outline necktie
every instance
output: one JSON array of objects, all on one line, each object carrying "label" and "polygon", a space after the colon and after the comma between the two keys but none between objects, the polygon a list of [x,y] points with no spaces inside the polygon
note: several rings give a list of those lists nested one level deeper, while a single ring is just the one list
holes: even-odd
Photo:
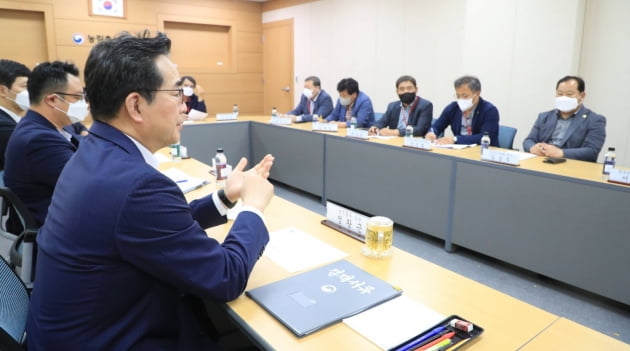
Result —
[{"label": "necktie", "polygon": [[470,114],[470,111],[464,111],[463,114],[464,120],[466,124],[466,127],[467,135],[471,135],[472,133],[472,127],[471,118],[469,118]]}]

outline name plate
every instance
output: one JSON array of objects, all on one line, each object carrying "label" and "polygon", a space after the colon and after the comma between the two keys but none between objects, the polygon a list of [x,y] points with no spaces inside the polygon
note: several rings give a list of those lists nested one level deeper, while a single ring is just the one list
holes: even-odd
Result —
[{"label": "name plate", "polygon": [[626,185],[630,185],[630,170],[626,170],[616,169],[614,168],[610,170],[610,173],[608,178],[608,182]]},{"label": "name plate", "polygon": [[220,113],[216,114],[216,120],[219,121],[232,120],[236,120],[238,115],[234,113]]},{"label": "name plate", "polygon": [[367,224],[369,217],[348,209],[344,207],[331,202],[327,200],[326,209],[326,220],[321,222],[322,223],[363,242],[365,242]]},{"label": "name plate", "polygon": [[423,138],[417,138],[405,137],[404,139],[403,146],[406,147],[424,150],[431,151],[433,147],[433,144],[429,141]]},{"label": "name plate", "polygon": [[292,122],[291,118],[287,117],[272,117],[270,121],[271,124],[278,125],[291,125],[292,123]]},{"label": "name plate", "polygon": [[312,124],[312,131],[318,131],[333,132],[337,132],[338,130],[338,125],[335,123],[326,123],[316,122]]},{"label": "name plate", "polygon": [[366,140],[369,139],[369,135],[367,130],[360,129],[354,128],[347,128],[347,131],[346,136],[349,137],[358,139],[362,139]]},{"label": "name plate", "polygon": [[516,166],[520,166],[520,159],[519,154],[514,152],[504,151],[485,149],[481,156],[481,160],[510,165]]}]

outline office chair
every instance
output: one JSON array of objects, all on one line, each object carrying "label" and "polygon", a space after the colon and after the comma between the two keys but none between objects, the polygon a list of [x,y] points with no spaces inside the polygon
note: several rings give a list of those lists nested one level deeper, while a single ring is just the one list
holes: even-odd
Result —
[{"label": "office chair", "polygon": [[378,112],[374,112],[375,120],[376,121],[380,120],[383,117],[384,113]]},{"label": "office chair", "polygon": [[33,276],[34,271],[35,239],[38,229],[35,220],[20,199],[8,188],[0,187],[0,196],[2,203],[2,216],[8,218],[0,227],[0,232],[3,237],[15,236],[9,255],[9,260],[10,264],[28,288],[32,288]]},{"label": "office chair", "polygon": [[512,127],[506,126],[499,126],[498,141],[498,143],[499,147],[509,149],[513,149],[513,143],[517,129]]},{"label": "office chair", "polygon": [[10,266],[4,259],[0,257],[0,295],[2,298],[0,300],[0,350],[6,351],[21,350],[25,350],[22,346],[25,339],[25,330],[29,307],[29,295],[26,287]]}]

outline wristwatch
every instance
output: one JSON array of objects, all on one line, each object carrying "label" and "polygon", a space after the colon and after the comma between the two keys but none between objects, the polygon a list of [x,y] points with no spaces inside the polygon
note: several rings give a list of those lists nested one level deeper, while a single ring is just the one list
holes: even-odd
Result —
[{"label": "wristwatch", "polygon": [[236,202],[233,202],[228,199],[225,193],[224,189],[220,189],[217,194],[219,198],[228,209],[229,209],[233,208],[236,204]]}]

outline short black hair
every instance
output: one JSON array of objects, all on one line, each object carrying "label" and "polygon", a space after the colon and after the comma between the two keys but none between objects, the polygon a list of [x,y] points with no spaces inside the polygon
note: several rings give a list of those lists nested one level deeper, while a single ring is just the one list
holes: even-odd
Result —
[{"label": "short black hair", "polygon": [[129,94],[136,91],[148,101],[152,103],[155,92],[163,83],[163,77],[155,63],[157,56],[166,55],[170,52],[171,40],[159,31],[155,37],[151,37],[150,31],[146,30],[136,36],[124,32],[111,39],[104,40],[95,45],[90,52],[85,67],[85,77],[87,98],[90,103],[90,109],[93,119],[101,121],[108,121],[115,117]]},{"label": "short black hair", "polygon": [[181,85],[180,86],[183,84],[184,80],[188,80],[192,82],[193,83],[193,87],[196,87],[196,81],[192,76],[186,75],[181,77],[177,85]]},{"label": "short black hair", "polygon": [[585,84],[584,80],[581,77],[568,75],[562,78],[557,82],[556,88],[557,90],[560,84],[571,80],[575,80],[578,84],[578,91],[581,93],[585,91]]},{"label": "short black hair", "polygon": [[23,64],[18,62],[6,59],[0,59],[0,85],[3,85],[9,88],[11,88],[17,77],[30,77],[31,73],[29,68]]},{"label": "short black hair", "polygon": [[309,76],[303,80],[306,82],[307,81],[311,81],[315,87],[321,87],[321,82],[319,77],[315,76]]},{"label": "short black hair", "polygon": [[415,78],[409,75],[404,75],[400,77],[399,77],[396,82],[396,89],[402,82],[406,82],[408,81],[412,83],[414,87],[417,87],[417,84]]},{"label": "short black hair", "polygon": [[43,62],[37,65],[33,70],[29,78],[27,86],[30,102],[33,105],[40,103],[46,95],[56,92],[64,91],[67,88],[68,80],[67,74],[79,77],[79,68],[72,63],[59,61],[54,61],[52,62]]},{"label": "short black hair", "polygon": [[455,80],[454,85],[455,88],[459,88],[461,86],[465,84],[469,87],[471,91],[476,92],[480,91],[481,89],[481,85],[480,81],[477,77],[473,76],[463,76]]},{"label": "short black hair", "polygon": [[359,86],[357,81],[352,78],[343,78],[337,85],[337,91],[340,92],[344,91],[344,90],[349,94],[359,93]]}]

